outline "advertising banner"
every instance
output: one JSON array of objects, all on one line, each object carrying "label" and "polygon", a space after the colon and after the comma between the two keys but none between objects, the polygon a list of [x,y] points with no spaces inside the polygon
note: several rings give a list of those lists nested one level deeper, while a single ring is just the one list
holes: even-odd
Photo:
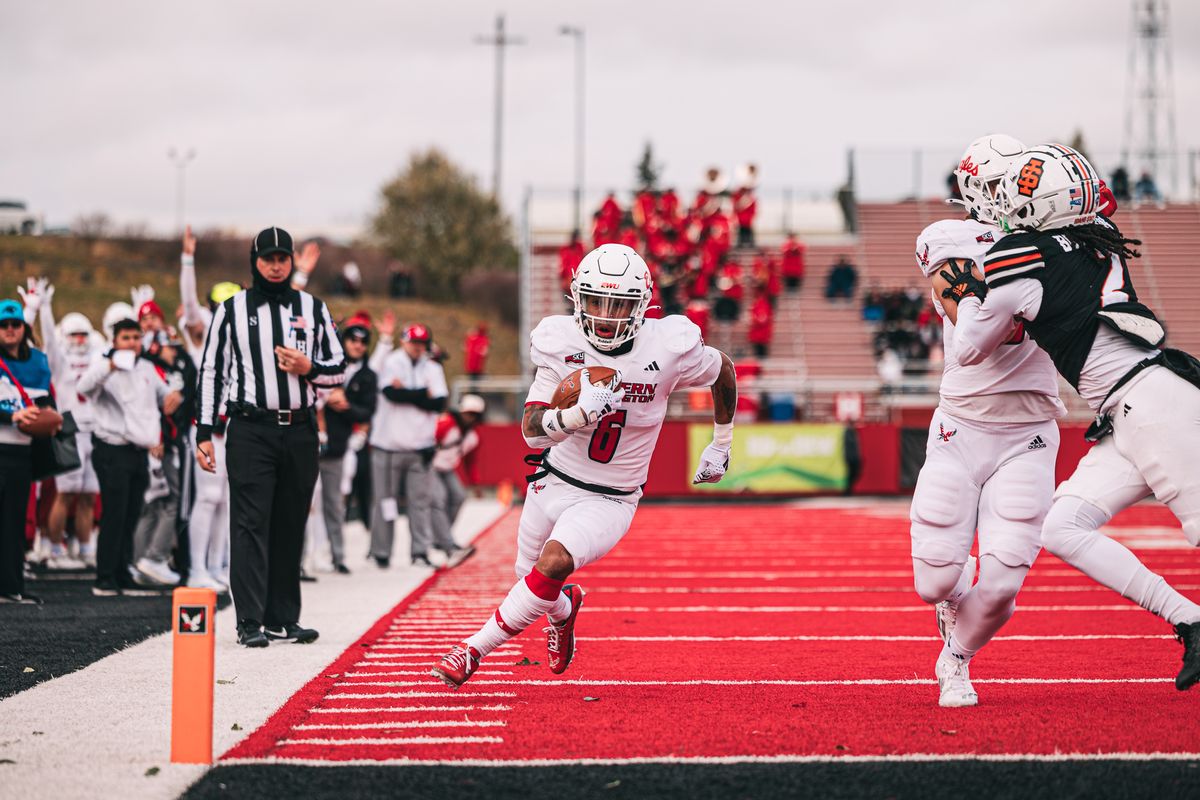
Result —
[{"label": "advertising banner", "polygon": [[[726,492],[802,493],[807,492],[838,492],[845,491],[848,475],[844,452],[844,428],[839,425],[795,424],[748,424],[735,427],[731,456],[731,469],[719,484],[700,484],[694,488],[699,491]],[[693,469],[703,450],[711,442],[712,426],[707,424],[689,425],[689,469]]]}]

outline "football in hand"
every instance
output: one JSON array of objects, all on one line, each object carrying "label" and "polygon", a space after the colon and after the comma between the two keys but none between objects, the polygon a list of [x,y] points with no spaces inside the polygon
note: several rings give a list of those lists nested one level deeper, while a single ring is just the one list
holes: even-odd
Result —
[{"label": "football in hand", "polygon": [[[570,408],[577,404],[582,381],[581,375],[584,368],[580,368],[572,373],[562,380],[556,389],[550,404],[553,409]],[[607,384],[614,376],[616,372],[613,368],[598,366],[587,367],[592,385]]]},{"label": "football in hand", "polygon": [[45,438],[55,435],[61,429],[63,422],[62,416],[53,408],[43,407],[35,420],[18,425],[18,429],[26,435],[37,438]]}]

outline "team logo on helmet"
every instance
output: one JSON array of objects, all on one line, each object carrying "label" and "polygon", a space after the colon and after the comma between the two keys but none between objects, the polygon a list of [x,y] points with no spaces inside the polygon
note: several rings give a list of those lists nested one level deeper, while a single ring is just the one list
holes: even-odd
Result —
[{"label": "team logo on helmet", "polygon": [[1044,160],[1031,157],[1021,169],[1017,182],[1018,190],[1022,196],[1031,197],[1040,183],[1043,173]]}]

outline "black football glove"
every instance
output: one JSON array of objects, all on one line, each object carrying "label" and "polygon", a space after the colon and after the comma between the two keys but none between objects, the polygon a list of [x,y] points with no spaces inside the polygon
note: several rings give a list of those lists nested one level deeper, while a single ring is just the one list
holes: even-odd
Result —
[{"label": "black football glove", "polygon": [[976,277],[969,266],[971,262],[966,262],[966,267],[962,262],[952,259],[946,262],[947,268],[940,271],[939,275],[950,284],[942,293],[942,298],[951,299],[957,302],[968,296],[975,296],[982,302],[986,297],[988,290],[986,282]]}]

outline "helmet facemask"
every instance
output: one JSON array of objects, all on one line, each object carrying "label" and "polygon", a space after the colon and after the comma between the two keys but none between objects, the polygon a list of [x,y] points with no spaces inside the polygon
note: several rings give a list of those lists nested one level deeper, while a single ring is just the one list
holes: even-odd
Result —
[{"label": "helmet facemask", "polygon": [[576,283],[572,287],[572,299],[574,303],[576,323],[584,335],[593,346],[602,351],[611,351],[634,339],[642,326],[649,298],[643,295],[620,294],[593,289]]}]

